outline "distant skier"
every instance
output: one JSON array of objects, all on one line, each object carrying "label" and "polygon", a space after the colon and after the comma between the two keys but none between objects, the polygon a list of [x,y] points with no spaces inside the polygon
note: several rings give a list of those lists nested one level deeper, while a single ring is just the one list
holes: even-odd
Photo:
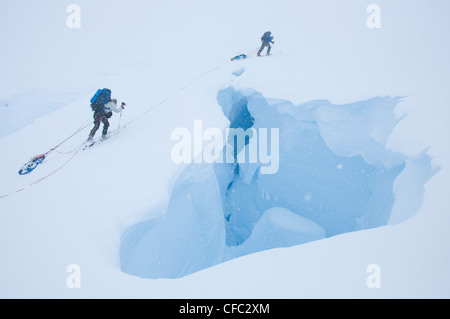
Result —
[{"label": "distant skier", "polygon": [[112,117],[113,113],[111,112],[120,113],[124,108],[125,104],[123,101],[120,107],[117,106],[117,99],[111,99],[111,90],[107,89],[99,89],[91,100],[91,107],[94,112],[93,116],[94,120],[94,126],[90,133],[87,141],[91,141],[99,128],[102,121],[103,125],[102,137],[103,139],[107,138],[107,134],[109,126],[110,125],[108,119]]},{"label": "distant skier", "polygon": [[271,32],[269,31],[268,31],[264,33],[264,34],[261,38],[262,44],[257,54],[257,56],[261,56],[261,52],[263,51],[265,47],[268,47],[267,51],[267,55],[270,55],[271,47],[270,43],[274,44],[273,38],[275,37],[271,36]]}]

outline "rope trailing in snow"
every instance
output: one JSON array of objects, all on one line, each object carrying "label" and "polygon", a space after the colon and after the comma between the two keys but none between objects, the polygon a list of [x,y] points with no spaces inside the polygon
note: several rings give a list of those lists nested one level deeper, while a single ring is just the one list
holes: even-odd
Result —
[{"label": "rope trailing in snow", "polygon": [[246,54],[248,56],[250,56],[254,54],[258,51],[260,47],[259,46],[257,47]]},{"label": "rope trailing in snow", "polygon": [[30,184],[30,186],[33,186],[38,183],[44,180],[57,172],[69,163],[78,153],[82,148],[84,145],[84,141],[76,150],[74,154],[65,162],[62,165],[52,172],[36,181]]},{"label": "rope trailing in snow", "polygon": [[[54,151],[64,143],[74,136],[78,133],[85,129],[87,127],[91,124],[91,120],[88,120],[90,121],[86,124],[87,121],[79,128],[72,134],[57,145],[49,150],[49,151],[45,153],[45,155],[49,155],[50,153]],[[69,155],[71,153],[70,151]]]},{"label": "rope trailing in snow", "polygon": [[[83,143],[74,150],[73,152],[75,152],[70,158],[59,167],[57,169],[45,176],[30,184],[29,185],[30,187],[44,180],[54,174],[60,170],[70,162],[78,153],[82,148],[84,144],[85,143]],[[22,187],[14,192],[14,193],[18,193],[24,190],[27,187]],[[11,194],[8,194],[0,196],[0,199],[5,198],[11,196]]]},{"label": "rope trailing in snow", "polygon": [[63,155],[67,155],[71,154],[76,151],[78,147],[72,150],[67,152],[63,152],[61,151],[55,150],[56,153]]},{"label": "rope trailing in snow", "polygon": [[[62,152],[57,150],[59,147],[71,138],[83,130],[90,125],[91,120],[89,120],[88,124],[87,121],[72,134],[62,141],[45,153],[45,157],[46,156],[50,154],[54,151],[61,154],[70,154],[74,152],[75,152],[64,164],[51,173],[44,177],[30,184],[29,186],[32,186],[41,181],[52,175],[58,171],[70,162],[80,150],[84,143],[80,146],[70,152]],[[24,187],[22,188],[17,190],[13,193],[18,193],[24,190],[26,188]],[[1,194],[0,199],[5,198],[11,195],[12,194],[5,194],[7,195],[2,195]]]},{"label": "rope trailing in snow", "polygon": [[199,75],[195,78],[183,86],[175,92],[172,94],[168,96],[155,105],[132,120],[123,125],[124,128],[137,120],[147,114],[153,111],[158,107],[163,104],[168,100],[178,94],[185,89],[191,85],[199,79],[207,74],[212,72],[220,68],[221,65],[219,65]]}]

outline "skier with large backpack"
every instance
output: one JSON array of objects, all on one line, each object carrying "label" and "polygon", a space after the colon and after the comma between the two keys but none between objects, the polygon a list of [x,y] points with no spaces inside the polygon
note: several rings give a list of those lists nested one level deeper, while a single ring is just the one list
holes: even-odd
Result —
[{"label": "skier with large backpack", "polygon": [[257,56],[261,56],[261,52],[263,51],[265,47],[268,47],[267,51],[267,55],[270,55],[271,45],[270,45],[271,43],[274,44],[273,38],[274,38],[271,34],[270,30],[264,33],[264,34],[261,38],[262,44],[258,52],[257,51]]},{"label": "skier with large backpack", "polygon": [[111,90],[106,88],[97,91],[90,101],[91,103],[91,108],[94,113],[93,115],[94,121],[94,126],[90,133],[87,141],[91,141],[99,128],[101,123],[103,123],[102,139],[107,138],[107,133],[109,125],[108,119],[112,117],[113,113],[111,112],[120,113],[124,108],[125,104],[123,101],[120,107],[117,106],[117,99],[111,99]]}]

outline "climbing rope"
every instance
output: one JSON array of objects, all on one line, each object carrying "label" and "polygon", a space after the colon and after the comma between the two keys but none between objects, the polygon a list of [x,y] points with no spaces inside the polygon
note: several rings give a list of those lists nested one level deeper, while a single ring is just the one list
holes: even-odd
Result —
[{"label": "climbing rope", "polygon": [[49,151],[45,153],[45,155],[49,155],[50,153],[54,151],[63,144],[71,138],[83,130],[91,124],[91,120],[88,121],[90,122],[86,124],[84,124],[79,128],[72,134],[57,145],[49,150]]},{"label": "climbing rope", "polygon": [[258,51],[260,47],[259,46],[257,47],[246,54],[248,56],[250,56],[254,54]]},{"label": "climbing rope", "polygon": [[84,145],[84,141],[76,150],[74,154],[65,162],[62,165],[52,172],[45,176],[30,184],[30,186],[33,186],[38,183],[49,177],[54,174],[60,170],[70,162],[78,153],[82,148]]},{"label": "climbing rope", "polygon": [[67,152],[59,151],[55,149],[54,151],[59,154],[64,155],[69,155],[76,151],[78,147],[77,145],[77,148],[76,148],[72,150]]},{"label": "climbing rope", "polygon": [[[30,186],[31,186],[37,183],[51,175],[52,175],[58,171],[74,158],[77,153],[78,153],[82,146],[82,145],[77,147],[77,148],[69,152],[64,152],[58,151],[58,148],[74,136],[85,129],[85,128],[89,126],[91,122],[91,120],[87,121],[85,121],[76,131],[46,152],[42,155],[47,156],[50,154],[54,151],[60,154],[64,154],[67,155],[73,153],[75,154],[65,162],[62,166],[58,168],[53,172],[48,175],[29,185]],[[5,198],[11,195],[12,194],[8,194],[4,195],[1,195],[0,198]],[[25,187],[22,188],[17,190],[13,193],[17,193],[25,189]]]},{"label": "climbing rope", "polygon": [[195,78],[183,86],[173,93],[162,100],[158,103],[128,122],[123,126],[124,128],[142,117],[147,114],[153,111],[161,105],[165,103],[166,101],[175,96],[191,85],[199,79],[207,74],[212,72],[220,68],[222,64],[221,64],[199,75]]},{"label": "climbing rope", "polygon": [[57,148],[58,148],[64,143],[74,136],[78,133],[80,132],[90,125],[92,120],[89,120],[89,123],[86,124],[86,122],[74,133],[61,142],[56,146],[51,149],[46,153],[45,154],[46,156],[50,154],[50,153],[54,151],[57,153],[64,155],[68,155],[76,151],[78,147],[72,150],[73,151],[66,152],[58,151]]}]

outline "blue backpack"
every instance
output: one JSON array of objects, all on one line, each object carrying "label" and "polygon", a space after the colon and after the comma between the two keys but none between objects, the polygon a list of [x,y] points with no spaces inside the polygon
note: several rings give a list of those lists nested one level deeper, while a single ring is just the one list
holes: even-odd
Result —
[{"label": "blue backpack", "polygon": [[261,38],[262,41],[270,41],[271,37],[271,33],[272,32],[268,31],[266,32],[265,32],[263,36]]},{"label": "blue backpack", "polygon": [[91,107],[93,111],[99,111],[102,109],[104,105],[110,101],[111,101],[111,90],[109,89],[105,88],[103,89],[99,89],[91,99],[90,101],[91,103]]}]

